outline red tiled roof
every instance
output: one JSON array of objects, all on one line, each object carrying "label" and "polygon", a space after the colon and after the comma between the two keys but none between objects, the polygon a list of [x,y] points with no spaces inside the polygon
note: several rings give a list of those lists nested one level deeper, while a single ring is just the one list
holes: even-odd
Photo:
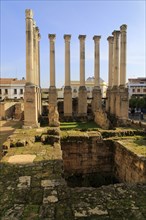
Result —
[{"label": "red tiled roof", "polygon": [[26,82],[26,80],[24,79],[19,80],[16,78],[0,78],[0,84],[25,84]]}]

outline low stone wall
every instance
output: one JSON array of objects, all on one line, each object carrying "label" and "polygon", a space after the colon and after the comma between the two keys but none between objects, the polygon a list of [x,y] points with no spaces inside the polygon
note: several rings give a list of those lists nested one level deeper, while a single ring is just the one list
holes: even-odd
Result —
[{"label": "low stone wall", "polygon": [[115,148],[114,159],[115,168],[114,173],[116,177],[117,178],[121,181],[123,182],[134,183],[146,183],[146,157],[139,156],[130,151],[126,148],[120,143],[119,142],[115,142],[114,144]]},{"label": "low stone wall", "polygon": [[72,174],[82,174],[101,173],[108,174],[107,175],[112,173],[113,161],[112,157],[113,158],[112,154],[113,150],[111,146],[105,145],[105,144],[99,132],[88,132],[87,133],[83,133],[80,136],[74,135],[69,136],[63,139],[61,139],[61,148],[63,152],[63,164],[65,173]]}]

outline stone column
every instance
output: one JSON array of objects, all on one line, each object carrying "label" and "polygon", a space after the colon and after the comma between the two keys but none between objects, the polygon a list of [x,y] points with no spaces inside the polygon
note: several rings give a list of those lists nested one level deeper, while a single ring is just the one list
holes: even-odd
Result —
[{"label": "stone column", "polygon": [[129,102],[128,101],[128,90],[129,89],[125,88],[126,80],[126,57],[127,53],[126,49],[127,45],[126,46],[127,42],[127,26],[126,24],[122,24],[120,28],[121,34],[120,55],[120,79],[119,96],[119,101],[120,103],[118,115],[117,115],[119,120],[119,124],[122,125],[127,123],[128,115]]},{"label": "stone column", "polygon": [[34,20],[33,27],[33,81],[34,85],[37,85],[36,81],[37,77],[37,32],[36,23]]},{"label": "stone column", "polygon": [[80,41],[80,84],[78,96],[78,115],[81,116],[86,116],[87,114],[87,91],[85,85],[85,41],[86,35],[79,35],[79,37],[78,37]]},{"label": "stone column", "polygon": [[38,38],[39,28],[35,26],[34,31],[34,82],[37,88],[37,93],[38,91]]},{"label": "stone column", "polygon": [[41,37],[40,33],[38,33],[38,85],[40,88],[40,41]]},{"label": "stone column", "polygon": [[113,51],[114,37],[113,36],[109,36],[107,39],[109,44],[109,55],[108,70],[108,86],[110,89],[113,85]]},{"label": "stone column", "polygon": [[56,35],[54,34],[49,34],[48,36],[50,40],[50,87],[55,87],[55,41]]},{"label": "stone column", "polygon": [[125,86],[126,82],[126,52],[127,44],[126,46],[127,42],[127,35],[126,37],[127,33],[126,31],[127,29],[127,25],[123,24],[120,28],[121,32],[121,39],[120,50],[121,48],[120,53],[120,86]]},{"label": "stone column", "polygon": [[34,23],[33,18],[33,14],[32,10],[28,9],[25,10],[26,20],[26,78],[27,84],[33,84],[34,80],[33,77],[33,61],[34,63],[33,56],[33,27]]},{"label": "stone column", "polygon": [[54,104],[52,105],[57,106],[57,92],[55,84],[55,41],[56,35],[54,34],[49,34],[48,36],[50,40],[50,81],[49,96],[49,104]]},{"label": "stone column", "polygon": [[36,40],[36,54],[35,52],[36,60],[36,82],[38,97],[38,114],[41,115],[41,95],[40,80],[40,41],[41,37],[39,32],[39,28],[37,27],[35,28]]},{"label": "stone column", "polygon": [[100,48],[99,44],[100,42],[101,36],[95,36],[93,37],[94,43],[94,75],[95,79],[94,83],[94,87],[100,87]]},{"label": "stone column", "polygon": [[70,85],[70,43],[71,35],[64,35],[65,45],[65,80],[64,97],[64,116],[72,116],[72,91]]},{"label": "stone column", "polygon": [[55,83],[55,41],[56,35],[54,34],[49,34],[48,36],[50,40],[50,80],[49,97],[49,115],[48,113],[49,125],[52,126],[59,126],[59,115],[57,109],[57,91]]},{"label": "stone column", "polygon": [[112,33],[114,37],[114,77],[113,86],[117,86],[115,87],[119,86],[119,76],[120,66],[120,62],[119,51],[120,53],[119,49],[119,45],[120,41],[119,42],[120,38],[120,31],[115,31]]},{"label": "stone column", "polygon": [[93,38],[94,42],[94,78],[95,78],[94,82],[94,86],[92,94],[92,108],[93,114],[97,109],[101,109],[102,107],[102,99],[100,85],[100,48],[99,44],[100,42],[101,36],[96,36],[96,34]]},{"label": "stone column", "polygon": [[114,42],[113,59],[113,86],[111,92],[110,110],[110,113],[116,116],[119,113],[117,113],[119,110],[119,92],[118,88],[119,84],[119,79],[120,63],[119,48],[120,38],[120,31],[116,30],[112,33],[114,37]]},{"label": "stone column", "polygon": [[36,52],[36,48],[35,29],[35,23],[33,19],[33,14],[32,10],[28,9],[25,11],[26,17],[26,80],[27,82],[26,83],[24,95],[24,127],[39,127],[38,118],[38,105],[37,92],[37,88],[35,84],[35,78],[34,78],[36,71],[36,61],[35,56]]},{"label": "stone column", "polygon": [[39,92],[39,113],[41,116],[42,112],[42,104],[41,95],[41,91],[40,76],[40,42],[41,36],[39,32],[38,35],[38,80],[37,84],[38,82]]},{"label": "stone column", "polygon": [[111,89],[113,85],[113,49],[114,37],[112,36],[110,36],[107,38],[109,46],[108,65],[108,87],[106,95],[106,111],[109,112],[110,112],[110,103]]}]

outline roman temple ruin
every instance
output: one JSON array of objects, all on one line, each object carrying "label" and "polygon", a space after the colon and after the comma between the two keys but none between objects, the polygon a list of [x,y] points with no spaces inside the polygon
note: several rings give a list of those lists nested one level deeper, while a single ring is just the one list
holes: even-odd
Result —
[{"label": "roman temple ruin", "polygon": [[[94,46],[94,88],[92,94],[91,106],[93,117],[95,117],[97,122],[102,120],[106,115],[109,119],[114,117],[116,119],[118,124],[125,124],[128,118],[128,90],[126,87],[126,63],[127,25],[123,24],[120,28],[120,30],[114,30],[111,37],[110,35],[107,39],[109,48],[108,81],[108,86],[106,100],[106,106],[104,110],[102,106],[102,99],[100,85],[100,42],[101,36],[97,35],[93,36]],[[38,119],[41,114],[41,108],[40,65],[40,35],[39,30],[33,18],[33,14],[32,10],[28,9],[26,11],[26,82],[24,98],[24,126],[38,127],[39,123]],[[49,125],[59,126],[59,116],[57,110],[57,93],[55,75],[55,44],[56,34],[50,34],[48,35],[50,46],[50,76],[49,99],[49,103],[48,107],[49,111]],[[64,35],[65,49],[65,83],[64,92],[63,109],[64,117],[74,118],[73,105],[72,90],[70,85],[71,81],[70,58],[70,49],[71,35],[67,34]],[[85,43],[86,35],[79,35],[80,57],[79,63],[80,65],[80,84],[78,96],[78,108],[77,117],[88,117],[87,104],[87,90],[85,84]]]}]

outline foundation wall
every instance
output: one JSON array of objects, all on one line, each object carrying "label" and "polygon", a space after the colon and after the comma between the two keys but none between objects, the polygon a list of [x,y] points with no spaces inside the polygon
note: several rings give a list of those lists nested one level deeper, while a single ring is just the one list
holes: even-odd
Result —
[{"label": "foundation wall", "polygon": [[95,136],[95,137],[89,134],[90,135],[80,137],[78,136],[71,136],[61,141],[61,147],[63,154],[63,164],[65,173],[72,174],[80,174],[99,173],[103,172],[107,174],[108,174],[112,172],[113,163],[112,148],[104,144],[104,143],[100,136]]},{"label": "foundation wall", "polygon": [[146,183],[146,158],[144,157],[140,157],[127,149],[119,143],[117,141],[115,144],[114,142],[115,148],[114,160],[115,166],[115,171],[114,171],[116,178],[117,178],[123,182],[134,183]]},{"label": "foundation wall", "polygon": [[63,159],[63,166],[65,174],[69,175],[84,174],[84,175],[89,174],[100,174],[100,176],[114,177],[116,179],[120,182],[137,183],[146,183],[146,157],[139,156],[130,151],[125,147],[118,142],[111,140],[103,140],[99,134],[94,136],[91,134],[83,133],[83,136],[75,136],[71,135],[66,138],[61,140],[61,147],[63,154],[62,153]]}]

